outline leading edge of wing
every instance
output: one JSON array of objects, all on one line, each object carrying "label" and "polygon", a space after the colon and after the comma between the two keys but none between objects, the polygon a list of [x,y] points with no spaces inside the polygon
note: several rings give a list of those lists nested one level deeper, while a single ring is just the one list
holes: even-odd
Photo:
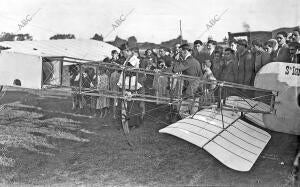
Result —
[{"label": "leading edge of wing", "polygon": [[161,133],[165,133],[170,134],[196,145],[204,149],[226,166],[237,171],[249,171],[252,167],[272,136],[268,133],[243,121],[239,119],[239,115],[231,111],[223,111],[223,118],[224,126],[222,122],[222,116],[219,111],[213,112],[209,109],[205,109],[198,112],[194,115],[183,119],[158,131]]}]

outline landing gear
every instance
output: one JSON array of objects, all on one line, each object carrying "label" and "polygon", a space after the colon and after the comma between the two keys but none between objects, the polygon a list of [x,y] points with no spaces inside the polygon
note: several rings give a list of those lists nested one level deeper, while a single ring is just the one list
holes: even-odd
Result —
[{"label": "landing gear", "polygon": [[127,101],[122,100],[121,103],[121,119],[123,130],[125,134],[129,134],[129,128],[128,121],[129,121],[127,109]]},{"label": "landing gear", "polygon": [[136,128],[142,125],[143,125],[144,118],[145,114],[145,102],[141,101],[141,102],[130,101],[122,100],[121,103],[121,120],[123,129],[125,134],[129,134],[129,130],[131,126],[131,128]]},{"label": "landing gear", "polygon": [[174,106],[170,106],[170,109],[168,114],[167,112],[166,119],[169,123],[174,123],[180,120],[181,118],[182,120],[181,116],[180,116],[178,111],[176,107],[175,109]]},{"label": "landing gear", "polygon": [[295,159],[293,163],[293,170],[292,174],[294,178],[295,181],[299,180],[298,179],[299,169],[300,153],[300,136],[298,136],[297,138],[298,148],[297,146],[297,150],[296,154],[297,152]]}]

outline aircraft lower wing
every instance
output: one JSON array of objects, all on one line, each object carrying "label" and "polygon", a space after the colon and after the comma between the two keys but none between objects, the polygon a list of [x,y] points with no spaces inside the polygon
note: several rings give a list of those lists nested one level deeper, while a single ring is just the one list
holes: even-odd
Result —
[{"label": "aircraft lower wing", "polygon": [[240,114],[232,111],[223,111],[223,118],[221,114],[221,111],[212,109],[204,109],[195,114],[181,120],[158,131],[161,133],[167,133],[178,137],[198,146],[204,149],[229,168],[240,171],[249,171],[268,142],[271,137],[268,133],[245,122],[240,119]]}]

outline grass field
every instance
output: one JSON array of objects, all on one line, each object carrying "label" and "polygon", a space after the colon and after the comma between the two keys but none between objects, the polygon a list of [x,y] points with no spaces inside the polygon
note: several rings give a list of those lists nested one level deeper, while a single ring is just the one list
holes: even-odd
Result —
[{"label": "grass field", "polygon": [[[129,145],[123,133],[119,120],[112,119],[111,114],[104,119],[90,118],[87,110],[80,113],[71,110],[71,98],[40,96],[23,92],[6,92],[0,100],[0,104],[6,104],[0,111],[0,181],[2,185],[14,184],[21,185],[46,185],[65,186],[84,185],[107,186],[228,186],[289,186],[293,184],[291,176],[292,164],[297,144],[295,136],[268,131],[273,137],[253,167],[249,172],[237,172],[226,167],[205,151],[194,145],[172,136],[158,133],[158,130],[166,126],[164,115],[166,111],[162,109],[152,111],[146,118],[143,126],[131,130],[129,139],[133,146]],[[147,109],[155,107],[147,104]]]}]

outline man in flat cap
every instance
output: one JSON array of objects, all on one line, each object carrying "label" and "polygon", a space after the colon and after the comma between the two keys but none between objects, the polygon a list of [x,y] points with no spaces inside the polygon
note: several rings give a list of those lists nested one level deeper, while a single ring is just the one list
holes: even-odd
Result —
[{"label": "man in flat cap", "polygon": [[271,58],[269,53],[266,52],[263,48],[263,44],[261,40],[257,39],[256,39],[252,41],[253,50],[252,48],[254,60],[254,73],[256,74],[260,69],[263,66],[270,62],[271,62]]},{"label": "man in flat cap", "polygon": [[289,45],[289,49],[290,57],[291,61],[289,62],[293,63],[300,64],[300,43],[296,42],[291,42]]},{"label": "man in flat cap", "polygon": [[[202,70],[200,64],[191,54],[191,49],[188,44],[184,44],[180,46],[180,52],[183,59],[184,60],[180,63],[174,64],[174,65],[171,69],[172,72],[175,73],[182,72],[183,75],[193,76],[198,77],[202,77],[203,75]],[[199,81],[194,80],[190,80],[183,83],[186,85],[184,85],[186,89],[185,92],[186,96],[193,96],[197,90],[199,86]]]},{"label": "man in flat cap", "polygon": [[292,33],[292,38],[293,42],[295,42],[300,43],[300,28],[298,27],[299,28],[295,28]]},{"label": "man in flat cap", "polygon": [[254,62],[253,57],[251,53],[248,49],[248,42],[244,39],[242,39],[237,41],[237,52],[238,68],[238,72],[237,83],[246,85],[250,85],[250,82],[254,72]]},{"label": "man in flat cap", "polygon": [[277,33],[276,38],[276,39],[278,43],[278,48],[275,52],[275,57],[274,61],[281,62],[290,62],[289,49],[287,44],[286,43],[287,33],[285,31],[281,31]]}]

